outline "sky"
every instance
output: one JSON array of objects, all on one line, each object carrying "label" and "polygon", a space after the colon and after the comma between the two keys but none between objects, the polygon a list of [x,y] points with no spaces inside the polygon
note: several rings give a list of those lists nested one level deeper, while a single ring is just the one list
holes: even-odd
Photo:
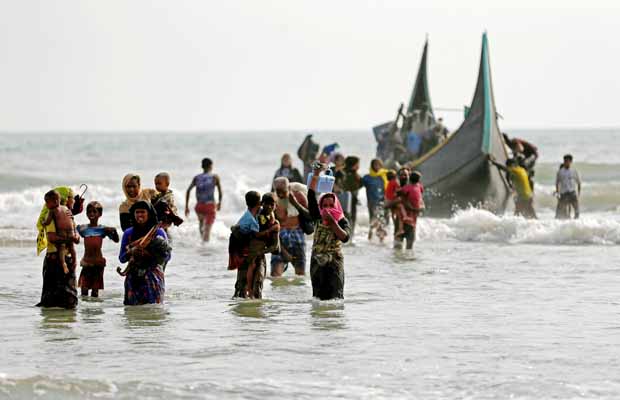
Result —
[{"label": "sky", "polygon": [[[620,2],[599,0],[581,1],[500,1],[476,0],[464,1],[260,0],[190,1],[132,0],[78,1],[34,0],[0,1],[0,131],[129,131],[322,130],[366,129],[393,118],[400,102],[408,101],[426,35],[429,39],[429,87],[434,107],[459,108],[470,103],[476,81],[482,32],[489,33],[491,68],[497,109],[503,116],[502,126],[523,128],[620,127],[620,113],[617,105],[620,94]],[[462,120],[462,112],[439,112],[454,129]]]}]

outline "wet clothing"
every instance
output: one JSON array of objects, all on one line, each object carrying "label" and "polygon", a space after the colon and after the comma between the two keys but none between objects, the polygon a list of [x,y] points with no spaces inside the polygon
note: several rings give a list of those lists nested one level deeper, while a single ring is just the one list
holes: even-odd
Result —
[{"label": "wet clothing", "polygon": [[148,235],[152,228],[156,227],[157,223],[156,213],[151,203],[146,201],[138,201],[130,208],[130,214],[134,214],[136,210],[147,210],[148,218],[144,224],[138,224],[134,221],[133,226],[124,232],[121,243],[119,257],[120,263],[129,263],[124,285],[125,289],[124,305],[134,305],[158,303],[163,303],[165,290],[164,269],[171,256],[171,248],[165,231],[161,228],[156,228],[155,235],[145,247],[143,254],[131,254],[128,249],[129,244]]},{"label": "wet clothing", "polygon": [[143,236],[132,237],[134,232],[135,226],[126,230],[123,235],[119,257],[120,262],[125,263],[130,261],[130,267],[126,276],[124,285],[125,289],[124,304],[129,305],[151,304],[156,303],[163,303],[165,290],[165,282],[163,269],[170,257],[171,248],[168,244],[168,240],[165,231],[160,228],[157,229],[155,237],[145,249],[149,254],[139,258],[132,258],[127,250],[127,245]]},{"label": "wet clothing", "polygon": [[[245,298],[246,294],[245,289],[247,285],[247,274],[250,260],[250,243],[256,231],[246,229],[246,233],[242,233],[239,224],[232,226],[229,242],[229,258],[228,269],[231,270],[237,269],[237,275],[233,297],[238,297]],[[266,272],[266,259],[264,255],[253,256],[255,265],[253,283],[253,297],[257,299],[262,299],[262,294],[263,284]],[[253,217],[248,210],[241,219],[247,218],[248,213]]]},{"label": "wet clothing", "polygon": [[[323,300],[327,300],[337,298],[344,298],[344,260],[341,249],[343,241],[340,241],[329,226],[322,223],[321,214],[315,192],[310,188],[308,197],[309,209],[312,219],[316,222],[316,227],[311,256],[310,272],[313,290],[313,296]],[[350,236],[350,229],[349,224],[346,218],[342,218],[337,224],[348,234],[344,242],[348,241]]]},{"label": "wet clothing", "polygon": [[196,186],[196,198],[198,203],[215,203],[215,195],[214,195],[216,184],[216,176],[209,172],[196,175],[194,178],[194,182]]},{"label": "wet clothing", "polygon": [[69,309],[76,308],[78,303],[75,273],[75,261],[71,258],[70,254],[67,254],[65,261],[70,273],[65,274],[56,252],[46,254],[44,261],[42,274],[43,278],[43,285],[40,302],[36,306],[43,307],[59,307]]},{"label": "wet clothing", "polygon": [[424,188],[422,184],[418,182],[419,183],[413,184],[409,183],[401,188],[401,192],[405,195],[411,206],[418,209],[423,208],[424,206],[422,195],[424,191]]},{"label": "wet clothing", "polygon": [[260,231],[260,227],[257,218],[253,215],[249,209],[242,215],[242,216],[238,222],[238,225],[242,234],[256,233]]},{"label": "wet clothing", "polygon": [[[262,295],[263,285],[266,274],[266,259],[264,255],[256,258],[254,262],[255,262],[253,285],[253,298],[258,299],[262,299]],[[247,262],[237,269],[237,278],[235,284],[235,289],[233,297],[245,298],[245,289],[247,285],[247,273],[248,269]]]},{"label": "wet clothing", "polygon": [[385,187],[385,182],[382,176],[374,176],[374,177],[370,175],[366,175],[362,178],[362,182],[366,190],[368,203],[375,205],[384,199]]},{"label": "wet clothing", "polygon": [[537,218],[535,210],[533,206],[533,197],[527,198],[523,198],[518,195],[515,199],[515,210],[514,214],[517,216],[522,216],[526,218]]},{"label": "wet clothing", "polygon": [[[400,224],[405,223],[398,218],[394,218],[394,248],[401,249],[403,241],[406,241],[406,249],[412,249],[416,238],[416,223],[410,224],[404,224],[403,229],[404,233],[400,235],[396,235],[400,228]],[[417,219],[417,213],[416,216]]]},{"label": "wet clothing", "polygon": [[574,218],[578,219],[580,214],[578,194],[574,192],[567,192],[560,194],[558,201],[556,212],[556,218],[561,219],[567,219],[571,217],[570,207],[574,212]]},{"label": "wet clothing", "polygon": [[[85,255],[80,262],[82,268],[78,282],[78,286],[83,289],[94,289],[99,290],[104,289],[104,281],[103,277],[106,260],[99,251],[98,256],[89,256]],[[85,248],[94,248],[101,249],[103,240],[112,234],[106,233],[106,229],[102,224],[95,227],[88,225],[78,225],[77,230],[78,234],[83,238]],[[118,235],[115,240],[118,241]]]},{"label": "wet clothing", "polygon": [[[75,308],[78,303],[75,274],[76,264],[76,260],[72,258],[70,254],[66,254],[65,261],[69,271],[68,275],[64,273],[59,257],[58,249],[53,243],[46,241],[47,248],[42,270],[43,284],[40,301],[36,306],[45,307],[60,307],[70,309]],[[45,228],[45,234],[55,232],[55,228],[54,221]]]},{"label": "wet clothing", "polygon": [[556,177],[556,184],[559,189],[559,194],[561,195],[566,193],[577,192],[578,188],[581,183],[580,177],[578,171],[573,168],[568,169],[563,167],[558,170]]},{"label": "wet clothing", "polygon": [[285,269],[289,262],[292,264],[297,271],[305,271],[306,262],[305,239],[305,235],[301,228],[297,227],[292,229],[281,229],[279,235],[280,241],[280,245],[293,259],[290,261],[285,261],[281,254],[272,254],[271,259],[271,264],[272,272],[274,267],[280,264],[285,264]]},{"label": "wet clothing", "polygon": [[385,200],[389,201],[393,201],[394,200],[398,197],[397,192],[400,187],[398,180],[394,179],[390,181],[389,181],[385,191]]},{"label": "wet clothing", "polygon": [[215,221],[217,212],[217,208],[215,203],[197,203],[195,207],[195,211],[198,216],[208,225],[212,225]]},{"label": "wet clothing", "polygon": [[506,168],[510,176],[511,181],[516,191],[519,198],[523,200],[527,200],[532,198],[533,194],[529,180],[528,172],[523,167],[519,166],[508,166]]},{"label": "wet clothing", "polygon": [[105,266],[100,265],[98,266],[82,267],[78,281],[78,285],[81,289],[96,290],[104,290],[104,270]]},{"label": "wet clothing", "polygon": [[[37,256],[47,248],[49,243],[47,242],[46,228],[42,223],[48,218],[49,210],[44,204],[36,223],[38,233],[37,240]],[[66,205],[68,199],[74,197],[73,192],[71,188],[67,187],[57,187],[53,189],[60,194],[60,205]],[[54,245],[52,245],[53,251],[56,251]]]}]

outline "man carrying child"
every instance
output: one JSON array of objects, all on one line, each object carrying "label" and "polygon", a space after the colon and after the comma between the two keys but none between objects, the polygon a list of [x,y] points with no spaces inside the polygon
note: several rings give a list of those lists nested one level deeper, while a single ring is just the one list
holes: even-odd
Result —
[{"label": "man carrying child", "polygon": [[[248,297],[258,299],[262,298],[262,291],[266,270],[265,252],[272,251],[273,237],[278,235],[280,227],[273,217],[273,210],[275,206],[275,199],[270,196],[263,196],[263,202],[265,209],[262,229],[258,219],[261,208],[261,195],[255,191],[248,191],[245,196],[247,209],[236,225],[232,227],[231,240],[229,248],[230,256],[229,269],[237,268],[237,276],[235,287],[234,297]],[[232,265],[231,261],[241,259],[240,265]]]}]

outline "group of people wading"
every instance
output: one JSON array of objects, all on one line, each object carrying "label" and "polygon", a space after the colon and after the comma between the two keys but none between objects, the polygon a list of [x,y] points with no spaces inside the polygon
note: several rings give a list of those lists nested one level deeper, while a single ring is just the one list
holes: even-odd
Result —
[{"label": "group of people wading", "polygon": [[[45,204],[37,222],[39,233],[37,243],[38,252],[46,251],[43,267],[43,284],[41,300],[37,306],[75,308],[78,302],[76,287],[80,287],[82,296],[98,297],[100,290],[105,289],[103,276],[106,261],[102,253],[103,239],[109,238],[115,242],[120,242],[116,228],[99,225],[99,219],[103,213],[103,207],[98,201],[92,201],[86,205],[86,213],[89,223],[75,226],[74,216],[83,212],[83,196],[74,194],[70,187],[57,187],[44,195]],[[170,175],[162,172],[154,178],[155,189],[143,189],[140,176],[136,174],[127,174],[122,181],[122,188],[126,199],[119,205],[119,222],[123,232],[118,259],[127,266],[124,270],[116,269],[124,278],[124,305],[163,303],[165,288],[164,270],[171,257],[171,246],[167,231],[171,226],[180,224],[184,221],[177,216],[173,192],[169,189]],[[84,243],[84,254],[80,262],[82,269],[76,286],[77,256],[72,246],[80,242],[81,237]]]},{"label": "group of people wading", "polygon": [[[271,253],[270,275],[279,278],[291,264],[296,275],[306,275],[306,235],[313,235],[310,263],[310,275],[314,297],[324,300],[344,298],[344,261],[342,245],[350,240],[355,222],[358,190],[366,187],[372,231],[382,240],[389,210],[393,211],[396,245],[406,240],[408,249],[414,245],[416,217],[423,206],[421,199],[422,187],[417,173],[410,182],[410,171],[404,168],[398,173],[384,169],[380,160],[373,160],[368,174],[362,177],[358,174],[359,158],[332,154],[333,165],[329,164],[329,153],[320,153],[304,185],[302,174],[292,166],[291,155],[285,154],[273,180],[272,191],[262,195],[253,190],[245,194],[247,210],[231,230],[228,268],[237,270],[234,296],[244,298],[262,298],[263,281],[267,272],[266,254]],[[78,286],[82,296],[98,297],[104,286],[103,278],[106,260],[102,253],[103,240],[108,238],[120,245],[118,260],[127,266],[116,270],[124,279],[124,305],[163,303],[165,291],[165,269],[171,258],[172,248],[168,230],[184,222],[177,214],[174,194],[170,189],[170,174],[163,172],[154,176],[154,189],[142,187],[141,176],[128,173],[121,182],[125,199],[119,206],[119,223],[123,232],[120,238],[116,228],[102,225],[98,222],[105,211],[101,203],[92,200],[85,208],[88,224],[75,225],[74,217],[83,212],[84,193],[76,195],[70,187],[58,187],[46,193],[44,199],[45,204],[38,219],[38,253],[45,251],[41,300],[38,305],[44,307],[76,308],[78,301]],[[193,178],[186,192],[185,215],[189,215],[189,199],[192,189],[196,191],[196,211],[202,240],[209,241],[211,229],[221,205],[222,191],[219,177],[212,172],[213,162],[206,157],[202,162],[203,172]],[[317,188],[318,179],[327,172],[335,177],[334,189],[321,194]],[[77,257],[75,247],[81,240],[84,244],[84,253],[80,261],[81,273],[76,283]]]},{"label": "group of people wading", "polygon": [[[394,232],[394,248],[412,249],[415,240],[417,220],[424,207],[422,177],[418,172],[402,166],[398,171],[385,169],[381,160],[373,159],[365,176],[359,174],[360,158],[337,153],[338,144],[331,144],[312,160],[304,159],[307,179],[293,166],[291,156],[285,153],[272,182],[272,190],[262,195],[255,190],[245,193],[246,211],[230,230],[228,270],[238,270],[233,297],[262,299],[263,282],[267,274],[267,254],[271,254],[269,275],[280,278],[290,264],[297,275],[306,275],[306,235],[313,235],[310,263],[310,275],[314,297],[324,300],[344,298],[344,259],[341,246],[353,238],[357,217],[358,193],[363,187],[366,191],[369,220],[369,241],[375,236],[381,241],[387,236],[386,228],[392,220]],[[119,261],[127,265],[125,269],[116,271],[124,278],[124,305],[159,303],[164,302],[165,284],[164,272],[171,257],[172,248],[168,230],[184,221],[178,216],[174,195],[170,189],[170,174],[163,172],[154,176],[154,189],[142,188],[141,176],[129,173],[121,180],[125,199],[119,206],[119,221],[123,233],[120,239],[116,228],[98,224],[104,210],[101,203],[92,201],[86,205],[87,224],[76,225],[73,217],[83,211],[83,193],[76,196],[70,187],[58,187],[44,194],[45,204],[38,219],[37,253],[46,252],[43,267],[43,287],[39,306],[73,308],[78,304],[77,286],[83,296],[97,297],[104,286],[103,274],[107,262],[102,253],[102,244],[105,237],[120,244]],[[533,206],[533,170],[538,154],[534,146],[520,139],[504,137],[513,154],[503,166],[490,157],[492,163],[506,172],[515,192],[515,214],[530,218],[537,218]],[[213,162],[206,157],[202,162],[203,172],[192,179],[185,196],[185,215],[189,216],[189,200],[192,189],[196,191],[196,211],[202,240],[207,242],[222,201],[222,190],[219,177],[213,173]],[[556,177],[556,192],[558,197],[557,218],[569,218],[573,208],[575,218],[579,217],[580,176],[572,166],[572,155],[566,155]],[[77,259],[75,247],[81,238],[84,244],[84,253],[80,263],[82,270],[76,284]],[[330,191],[318,190],[319,182],[326,173],[333,181]]]}]

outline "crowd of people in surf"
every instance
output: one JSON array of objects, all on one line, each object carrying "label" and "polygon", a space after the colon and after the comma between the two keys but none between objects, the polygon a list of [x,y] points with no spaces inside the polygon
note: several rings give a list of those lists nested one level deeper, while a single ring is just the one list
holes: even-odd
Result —
[{"label": "crowd of people in surf", "polygon": [[[344,261],[342,245],[352,239],[356,224],[359,189],[366,188],[371,225],[368,239],[376,235],[382,242],[386,236],[388,221],[393,219],[395,247],[400,247],[405,241],[407,250],[413,247],[417,217],[424,207],[420,174],[405,168],[395,171],[386,170],[378,158],[371,162],[368,174],[359,175],[360,158],[337,153],[335,144],[326,147],[314,161],[306,162],[304,175],[293,167],[290,154],[284,154],[272,182],[272,191],[262,194],[252,190],[245,194],[246,211],[230,229],[228,270],[238,270],[233,297],[248,298],[262,298],[262,286],[267,273],[267,255],[271,254],[270,275],[279,278],[291,264],[296,275],[305,275],[308,263],[306,257],[306,239],[312,234],[312,245],[309,263],[313,296],[322,300],[344,298]],[[44,194],[44,206],[38,219],[37,253],[45,252],[43,267],[43,287],[39,306],[73,308],[78,304],[78,287],[82,296],[97,297],[104,286],[105,258],[102,253],[103,240],[107,238],[120,244],[118,258],[127,268],[116,270],[124,279],[124,305],[163,303],[165,288],[164,273],[173,253],[169,232],[184,221],[178,212],[168,173],[159,173],[154,178],[154,189],[143,188],[140,175],[128,174],[122,179],[122,188],[126,199],[118,206],[121,237],[115,227],[101,225],[99,221],[104,211],[101,203],[93,200],[84,206],[84,193],[76,195],[70,187],[58,187]],[[209,242],[212,227],[222,203],[222,190],[219,177],[213,171],[213,162],[206,157],[202,162],[203,172],[195,176],[186,190],[184,214],[188,217],[191,192],[195,189],[196,203],[194,210],[198,218],[202,241]],[[76,281],[77,260],[76,247],[81,239],[84,245],[80,276]],[[76,225],[73,218],[85,209],[88,223]]]},{"label": "crowd of people in surf", "polygon": [[[353,238],[356,224],[359,191],[365,188],[369,219],[369,241],[375,237],[382,242],[388,234],[387,227],[393,225],[394,248],[412,249],[415,241],[417,220],[425,208],[421,173],[406,166],[394,170],[386,169],[380,159],[372,159],[367,175],[360,175],[360,158],[341,154],[336,143],[326,146],[320,153],[308,136],[297,153],[304,163],[304,174],[294,168],[291,156],[285,153],[272,181],[272,190],[263,194],[253,190],[245,194],[246,211],[230,229],[228,269],[237,271],[233,297],[260,299],[267,272],[267,257],[270,253],[270,276],[279,278],[291,264],[296,275],[306,275],[306,237],[313,235],[309,263],[313,297],[323,300],[344,298],[344,260],[342,246]],[[173,252],[169,231],[182,223],[170,185],[170,174],[163,172],[154,176],[154,189],[143,188],[141,176],[129,173],[121,180],[125,199],[118,208],[122,238],[114,227],[104,226],[98,222],[104,211],[101,203],[92,200],[85,207],[88,223],[75,226],[74,217],[84,211],[84,192],[76,196],[70,187],[57,187],[44,194],[45,204],[38,219],[37,253],[45,252],[43,267],[43,287],[39,306],[75,308],[78,302],[77,287],[81,288],[81,295],[97,297],[104,286],[103,277],[106,261],[102,253],[103,240],[107,238],[120,244],[118,258],[127,268],[116,270],[124,279],[124,305],[163,303],[165,290],[165,270]],[[513,154],[504,165],[490,157],[489,161],[505,172],[515,191],[515,214],[530,218],[536,217],[533,205],[533,168],[538,156],[537,148],[526,141],[504,137]],[[185,217],[191,213],[189,207],[191,192],[195,189],[196,209],[202,241],[209,242],[212,228],[222,203],[222,189],[219,177],[213,171],[213,162],[206,157],[202,162],[203,172],[193,178],[185,194]],[[575,219],[579,217],[580,176],[572,166],[572,155],[566,155],[556,176],[556,192],[559,197],[556,218],[568,218],[572,207]],[[75,248],[81,238],[84,244],[80,276],[76,283],[77,254]]]}]

